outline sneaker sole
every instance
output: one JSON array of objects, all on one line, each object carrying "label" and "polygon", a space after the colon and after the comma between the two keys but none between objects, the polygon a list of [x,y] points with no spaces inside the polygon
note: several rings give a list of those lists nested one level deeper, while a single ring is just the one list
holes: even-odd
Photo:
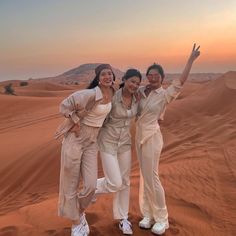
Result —
[{"label": "sneaker sole", "polygon": [[139,225],[139,228],[144,229],[151,229],[152,227],[151,225],[150,227]]},{"label": "sneaker sole", "polygon": [[149,225],[151,226],[147,226],[140,224],[139,223],[139,227],[142,229],[151,229],[155,222],[153,222]]},{"label": "sneaker sole", "polygon": [[169,225],[165,227],[166,228],[159,232],[158,233],[152,230],[150,231],[153,233],[157,235],[160,235],[165,233],[165,232],[169,227]]},{"label": "sneaker sole", "polygon": [[119,228],[122,232],[124,235],[133,235],[133,232],[131,233],[132,232],[128,233],[124,233],[121,226],[120,225],[119,223]]}]

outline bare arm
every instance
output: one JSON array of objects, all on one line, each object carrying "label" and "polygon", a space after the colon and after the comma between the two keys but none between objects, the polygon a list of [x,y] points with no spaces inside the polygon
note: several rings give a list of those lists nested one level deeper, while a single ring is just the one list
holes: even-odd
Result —
[{"label": "bare arm", "polygon": [[200,54],[199,48],[201,47],[199,45],[196,49],[196,44],[194,44],[192,51],[188,60],[186,64],[183,72],[180,78],[180,81],[182,85],[184,84],[187,79],[191,69],[192,65],[195,60],[196,59],[197,59]]}]

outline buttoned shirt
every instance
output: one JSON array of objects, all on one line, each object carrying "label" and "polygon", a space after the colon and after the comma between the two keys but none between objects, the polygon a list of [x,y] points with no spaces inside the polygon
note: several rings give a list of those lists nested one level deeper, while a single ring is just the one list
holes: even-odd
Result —
[{"label": "buttoned shirt", "polygon": [[122,98],[122,89],[118,89],[112,99],[112,107],[111,111],[107,117],[99,133],[98,138],[98,142],[99,150],[108,153],[115,155],[115,154],[120,153],[127,151],[131,148],[131,144],[130,125],[132,119],[136,116],[137,112],[138,104],[135,97],[133,96],[131,105],[131,109],[129,110],[125,107]]},{"label": "buttoned shirt", "polygon": [[173,80],[171,85],[166,89],[162,87],[159,88],[150,92],[149,96],[145,96],[145,86],[140,88],[141,97],[138,108],[138,117],[136,125],[136,141],[140,144],[142,144],[160,129],[158,122],[158,118],[159,119],[163,118],[161,116],[165,109],[167,104],[174,100],[179,94],[182,87],[180,80]]}]

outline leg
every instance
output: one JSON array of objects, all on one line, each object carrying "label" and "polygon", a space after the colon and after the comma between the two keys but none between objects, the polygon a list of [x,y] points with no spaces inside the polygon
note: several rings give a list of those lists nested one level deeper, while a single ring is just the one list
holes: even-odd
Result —
[{"label": "leg", "polygon": [[144,218],[145,217],[151,219],[153,218],[152,208],[150,204],[150,203],[147,198],[147,193],[145,189],[144,191],[144,182],[142,173],[145,172],[145,171],[143,163],[144,158],[142,156],[142,147],[138,142],[136,139],[136,149],[137,157],[139,161],[140,168],[140,172],[139,195],[139,204],[141,212]]},{"label": "leg", "polygon": [[62,145],[61,158],[60,182],[59,191],[59,207],[58,212],[59,216],[66,217],[72,220],[79,220],[79,208],[77,196],[77,189],[79,184],[80,166],[81,161],[82,151],[81,145],[75,142],[75,136],[71,132],[64,140]]},{"label": "leg", "polygon": [[92,143],[85,148],[84,149],[83,154],[81,160],[81,173],[83,180],[83,188],[81,192],[78,195],[79,202],[81,211],[83,212],[87,207],[91,201],[96,189],[97,173],[97,147],[96,143]]},{"label": "leg", "polygon": [[163,144],[162,135],[158,132],[149,139],[141,147],[141,151],[142,155],[141,162],[141,169],[144,180],[144,191],[146,195],[144,200],[148,201],[153,212],[152,216],[156,222],[164,222],[168,221],[168,216],[165,199],[165,193],[159,178],[158,170],[160,155],[162,148]]},{"label": "leg", "polygon": [[128,151],[120,154],[118,154],[118,161],[120,169],[122,180],[122,185],[121,189],[117,192],[115,194],[113,201],[113,208],[114,218],[117,219],[128,219],[129,204],[130,186],[130,180],[131,160],[131,150]]},{"label": "leg", "polygon": [[121,187],[122,185],[122,181],[119,164],[118,160],[116,155],[108,154],[110,153],[100,152],[100,154],[102,162],[103,170],[105,177],[97,179],[97,187],[96,194],[98,194],[114,192],[118,191]]}]

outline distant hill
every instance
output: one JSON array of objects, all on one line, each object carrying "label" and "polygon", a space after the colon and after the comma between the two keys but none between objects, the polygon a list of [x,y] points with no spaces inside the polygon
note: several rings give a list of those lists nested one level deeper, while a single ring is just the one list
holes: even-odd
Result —
[{"label": "distant hill", "polygon": [[[95,76],[95,69],[100,63],[90,63],[86,64],[83,64],[75,68],[69,70],[57,76],[53,77],[41,78],[37,80],[47,80],[47,81],[59,83],[64,84],[72,84],[84,82],[88,82],[92,80]],[[115,74],[117,79],[121,79],[123,75],[125,73],[118,69],[113,67],[113,70]]]}]

